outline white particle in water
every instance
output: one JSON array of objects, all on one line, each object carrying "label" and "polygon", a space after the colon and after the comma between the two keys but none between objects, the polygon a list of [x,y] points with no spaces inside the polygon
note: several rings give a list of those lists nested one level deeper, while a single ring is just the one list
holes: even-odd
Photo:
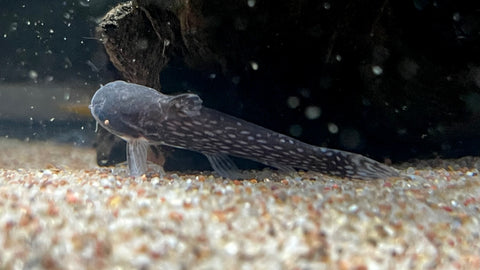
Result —
[{"label": "white particle in water", "polygon": [[313,120],[319,118],[321,114],[321,108],[317,106],[308,106],[305,110],[305,115],[307,119]]},{"label": "white particle in water", "polygon": [[334,123],[328,123],[327,126],[330,133],[334,134],[338,133],[339,130],[337,125]]},{"label": "white particle in water", "polygon": [[376,76],[377,74],[377,76],[382,74],[383,73],[383,69],[380,66],[376,65],[374,66],[372,66],[372,71]]},{"label": "white particle in water", "polygon": [[329,10],[331,8],[331,4],[328,2],[324,2],[323,6],[325,10]]},{"label": "white particle in water", "polygon": [[455,12],[452,17],[453,20],[457,22],[460,20],[460,14],[457,12]]},{"label": "white particle in water", "polygon": [[300,125],[294,124],[295,125],[291,125],[289,129],[289,133],[293,136],[297,137],[301,135],[303,131],[302,127]]},{"label": "white particle in water", "polygon": [[248,0],[247,3],[247,5],[251,8],[255,6],[256,2],[255,0]]},{"label": "white particle in water", "polygon": [[300,105],[300,101],[298,97],[294,96],[291,96],[287,98],[287,103],[288,107],[293,109],[298,107]]},{"label": "white particle in water", "polygon": [[258,70],[259,66],[257,62],[253,61],[250,62],[250,63],[252,70],[256,70],[254,71]]},{"label": "white particle in water", "polygon": [[49,29],[49,33],[52,34],[54,33],[54,30],[53,29]]},{"label": "white particle in water", "polygon": [[338,54],[335,56],[335,57],[338,62],[340,62],[342,60],[342,56]]},{"label": "white particle in water", "polygon": [[30,70],[28,74],[28,75],[30,79],[35,80],[38,78],[38,73],[34,70]]}]

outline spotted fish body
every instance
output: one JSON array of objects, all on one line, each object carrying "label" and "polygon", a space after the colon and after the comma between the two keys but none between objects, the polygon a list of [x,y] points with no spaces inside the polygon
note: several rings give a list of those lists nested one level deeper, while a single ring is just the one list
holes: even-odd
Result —
[{"label": "spotted fish body", "polygon": [[195,94],[183,94],[174,96],[164,95],[151,88],[121,81],[115,81],[102,86],[93,96],[90,107],[92,114],[99,124],[111,132],[127,141],[127,161],[131,175],[142,175],[147,169],[146,153],[149,144],[159,144],[196,151],[206,155],[212,166],[220,175],[231,178],[239,178],[238,169],[228,156],[234,156],[252,160],[286,171],[297,169],[309,170],[335,176],[360,179],[374,179],[398,176],[398,172],[390,167],[360,155],[348,152],[310,145],[295,139],[248,122],[202,106],[202,100]]}]

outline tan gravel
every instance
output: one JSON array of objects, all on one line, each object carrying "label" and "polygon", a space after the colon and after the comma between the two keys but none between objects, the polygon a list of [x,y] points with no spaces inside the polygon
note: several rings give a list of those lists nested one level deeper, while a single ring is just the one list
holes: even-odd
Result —
[{"label": "tan gravel", "polygon": [[374,181],[352,181],[305,173],[286,175],[274,175],[269,179],[255,179],[240,181],[217,178],[209,174],[187,175],[169,172],[163,177],[154,175],[135,178],[113,175],[110,169],[99,169],[94,165],[95,150],[40,142],[24,142],[2,139],[0,145],[0,269],[316,269],[480,269],[480,179],[476,168],[459,166],[455,161],[443,162],[444,168],[421,170],[406,166],[403,171],[409,177]]}]

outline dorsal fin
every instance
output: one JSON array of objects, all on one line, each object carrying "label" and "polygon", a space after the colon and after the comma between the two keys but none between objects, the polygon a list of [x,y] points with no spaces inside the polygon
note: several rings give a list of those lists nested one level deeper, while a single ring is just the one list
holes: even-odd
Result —
[{"label": "dorsal fin", "polygon": [[178,113],[179,116],[186,117],[198,116],[202,107],[202,102],[201,98],[197,95],[193,94],[181,94],[179,95],[171,97],[173,98],[169,101],[170,109]]}]

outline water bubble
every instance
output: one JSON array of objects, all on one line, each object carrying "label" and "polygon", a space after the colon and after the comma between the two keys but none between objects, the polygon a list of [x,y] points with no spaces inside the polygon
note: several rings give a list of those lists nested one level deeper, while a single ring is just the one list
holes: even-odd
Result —
[{"label": "water bubble", "polygon": [[291,96],[287,98],[287,103],[288,107],[293,109],[296,108],[300,105],[300,99],[298,97],[294,96]]},{"label": "water bubble", "polygon": [[49,29],[49,33],[52,34],[54,33],[54,30],[53,29]]},{"label": "water bubble", "polygon": [[305,115],[307,118],[308,119],[313,120],[319,118],[321,114],[321,108],[317,106],[308,106],[305,110]]}]

